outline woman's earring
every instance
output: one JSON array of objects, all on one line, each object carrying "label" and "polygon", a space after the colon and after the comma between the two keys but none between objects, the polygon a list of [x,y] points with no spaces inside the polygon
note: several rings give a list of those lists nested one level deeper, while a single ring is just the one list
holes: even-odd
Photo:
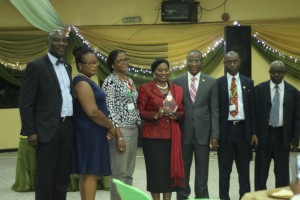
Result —
[{"label": "woman's earring", "polygon": [[153,74],[154,78],[156,78],[155,74]]}]

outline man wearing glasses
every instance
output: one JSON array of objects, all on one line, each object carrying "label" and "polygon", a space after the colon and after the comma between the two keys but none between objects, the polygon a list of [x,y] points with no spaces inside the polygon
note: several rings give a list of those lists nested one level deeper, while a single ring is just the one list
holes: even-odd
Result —
[{"label": "man wearing glasses", "polygon": [[185,174],[185,186],[181,191],[177,192],[177,200],[187,199],[191,193],[189,182],[190,174],[190,170],[194,153],[195,159],[195,198],[209,198],[208,187],[207,188],[208,177],[209,155],[210,149],[217,149],[218,145],[219,131],[219,111],[217,94],[217,83],[215,79],[205,74],[201,73],[201,69],[203,62],[202,53],[197,50],[193,50],[187,53],[187,64],[188,72],[181,76],[173,80],[174,83],[182,87],[184,91],[183,105],[184,105],[185,116],[182,125],[183,136],[182,141],[182,150]]}]

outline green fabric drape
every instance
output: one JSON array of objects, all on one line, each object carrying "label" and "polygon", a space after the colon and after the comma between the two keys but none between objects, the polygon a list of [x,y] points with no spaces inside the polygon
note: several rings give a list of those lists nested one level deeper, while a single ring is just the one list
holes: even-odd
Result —
[{"label": "green fabric drape", "polygon": [[[11,188],[13,191],[20,192],[24,192],[33,191],[35,190],[36,170],[36,150],[28,145],[28,141],[26,137],[21,137],[19,143],[18,154],[17,158],[16,171],[15,181]],[[97,190],[102,190],[100,189],[109,190],[110,188],[110,176],[101,176],[98,181],[97,184]],[[69,191],[78,191],[79,189],[79,182],[80,176],[76,174],[71,174],[70,177],[70,184],[68,190]]]},{"label": "green fabric drape", "polygon": [[61,21],[56,12],[49,1],[47,0],[10,0],[13,5],[17,8],[28,21],[36,27],[46,32],[49,32],[55,29],[62,29],[66,28],[66,25]]}]

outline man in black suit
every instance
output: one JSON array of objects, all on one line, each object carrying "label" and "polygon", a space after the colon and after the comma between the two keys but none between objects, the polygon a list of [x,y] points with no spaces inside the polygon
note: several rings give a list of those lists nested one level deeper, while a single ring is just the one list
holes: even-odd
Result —
[{"label": "man in black suit", "polygon": [[63,62],[62,58],[66,51],[68,43],[68,38],[62,30],[56,30],[48,34],[48,51],[47,55],[41,57],[31,62],[27,65],[21,88],[19,106],[22,125],[22,135],[27,136],[29,145],[36,148],[37,160],[36,200],[65,200],[69,182],[69,174],[71,162],[71,155],[73,139],[73,130],[72,119],[73,111],[71,89],[71,66]]},{"label": "man in black suit", "polygon": [[220,133],[218,154],[219,168],[219,197],[223,200],[229,200],[230,173],[231,175],[233,161],[235,160],[239,178],[239,183],[240,191],[239,189],[240,199],[245,193],[250,191],[250,181],[249,168],[251,152],[251,144],[257,143],[257,138],[255,134],[255,121],[254,98],[254,84],[252,80],[239,74],[239,69],[241,64],[241,60],[238,53],[233,51],[231,51],[225,54],[224,61],[225,68],[227,72],[225,76],[221,77],[217,80],[218,84],[219,112],[220,110]]},{"label": "man in black suit", "polygon": [[[277,60],[271,63],[269,72],[271,80],[261,83],[255,87],[255,92],[257,119],[257,134],[259,141],[258,148],[256,152],[255,167],[255,190],[262,190],[266,189],[266,184],[269,172],[270,164],[272,157],[274,161],[275,187],[281,187],[290,185],[289,176],[289,150],[297,150],[299,142],[300,110],[299,99],[300,101],[299,91],[291,85],[283,80],[284,76],[286,72],[284,62]],[[278,98],[275,96],[278,90]],[[277,115],[273,114],[277,109]],[[276,103],[276,99],[278,99],[278,103]]]}]

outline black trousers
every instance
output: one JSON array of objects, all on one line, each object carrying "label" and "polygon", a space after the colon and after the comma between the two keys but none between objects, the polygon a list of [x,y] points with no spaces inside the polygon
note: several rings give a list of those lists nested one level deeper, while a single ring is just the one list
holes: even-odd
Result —
[{"label": "black trousers", "polygon": [[269,172],[270,165],[272,158],[274,161],[274,171],[276,183],[275,181],[275,187],[282,187],[290,185],[289,176],[289,150],[283,146],[283,128],[273,128],[269,127],[269,132],[268,141],[266,147],[259,147],[256,152],[255,165],[255,190],[263,190],[267,189],[266,185]]},{"label": "black trousers", "polygon": [[66,200],[67,189],[68,189],[70,178],[70,172],[72,151],[73,139],[73,127],[72,120],[67,120],[65,121],[60,121],[58,129],[53,139],[48,143],[39,143],[37,151],[37,168],[36,191],[35,195],[37,200]]},{"label": "black trousers", "polygon": [[228,123],[227,132],[228,137],[226,143],[220,145],[218,152],[219,168],[219,195],[220,199],[225,200],[230,200],[229,194],[230,182],[230,175],[232,171],[232,166],[234,159],[236,164],[238,175],[240,200],[245,193],[250,192],[250,177],[249,168],[251,153],[251,145],[246,141],[245,132],[245,128],[243,122],[236,125]]}]

